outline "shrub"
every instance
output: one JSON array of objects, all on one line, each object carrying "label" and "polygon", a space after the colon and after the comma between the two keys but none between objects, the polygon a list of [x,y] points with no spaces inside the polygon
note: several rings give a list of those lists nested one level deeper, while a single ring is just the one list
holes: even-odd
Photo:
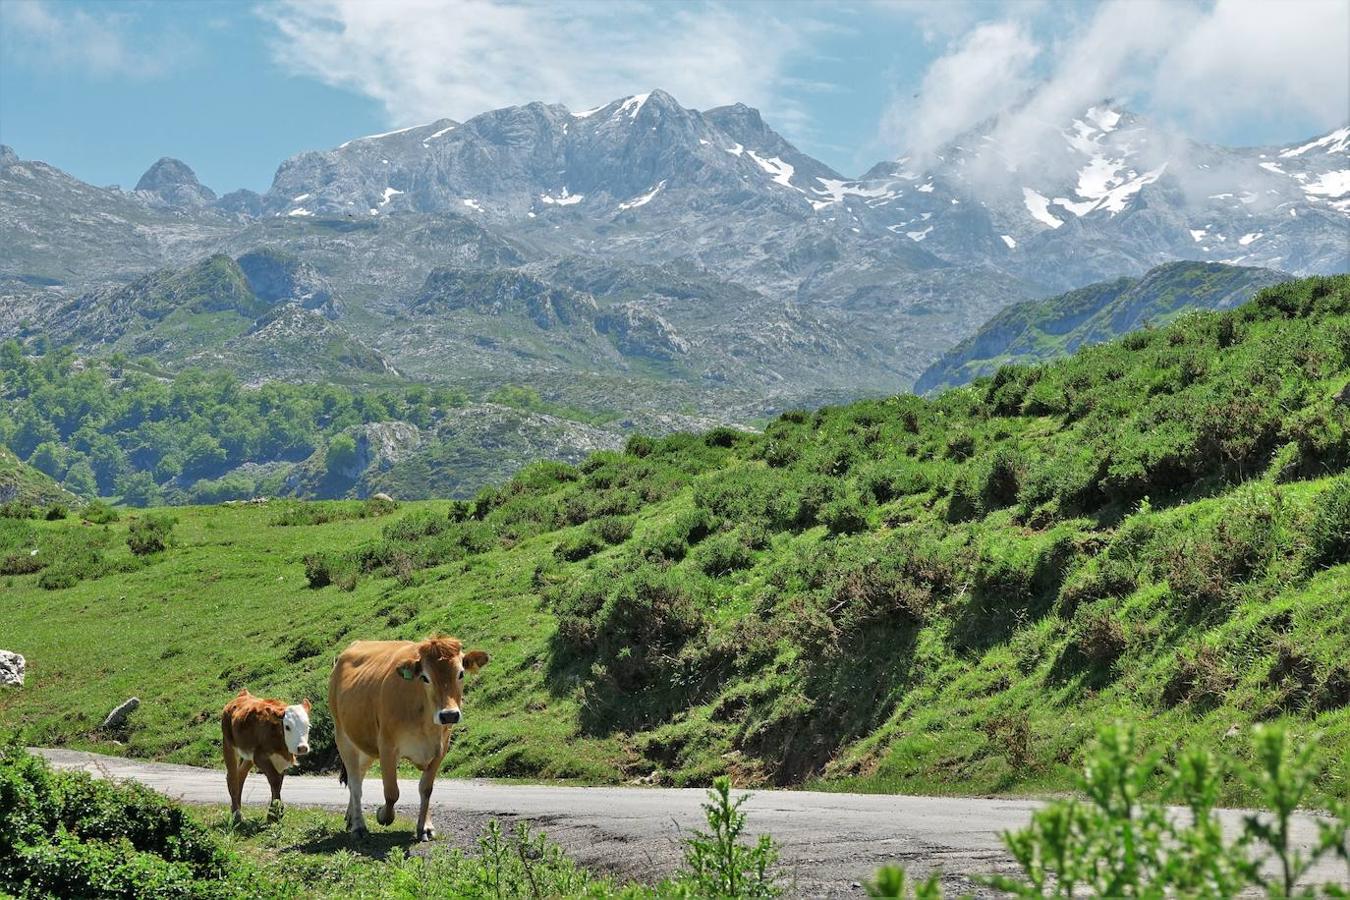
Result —
[{"label": "shrub", "polygon": [[867,511],[859,497],[855,494],[849,493],[831,500],[822,507],[818,515],[819,520],[831,534],[837,535],[857,533],[868,529]]},{"label": "shrub", "polygon": [[644,458],[650,454],[655,448],[655,440],[647,435],[638,434],[630,437],[626,442],[624,452],[629,455],[640,458]]},{"label": "shrub", "polygon": [[151,514],[142,516],[130,523],[128,530],[127,543],[132,553],[141,556],[161,552],[167,548],[176,520],[172,516]]},{"label": "shrub", "polygon": [[988,508],[1006,507],[1015,502],[1019,492],[1026,467],[1023,459],[1019,453],[1010,447],[1000,446],[990,457],[982,491],[984,504]]},{"label": "shrub", "polygon": [[20,500],[11,500],[0,505],[0,518],[13,519],[30,519],[37,518],[37,509],[28,503]]},{"label": "shrub", "polygon": [[80,580],[78,573],[66,568],[44,570],[38,581],[38,586],[46,590],[56,590],[74,587]]},{"label": "shrub", "polygon": [[354,590],[356,584],[358,567],[356,561],[348,554],[338,554],[326,552],[306,554],[303,560],[306,578],[310,587],[316,589],[330,585],[335,585],[346,591]]},{"label": "shrub", "polygon": [[68,517],[69,512],[66,506],[59,503],[55,503],[48,507],[45,512],[44,517],[47,521],[54,521],[63,520]]},{"label": "shrub", "polygon": [[946,444],[946,452],[948,457],[958,462],[965,461],[973,455],[976,444],[974,436],[968,432],[962,431],[949,438]]},{"label": "shrub", "polygon": [[384,526],[382,533],[386,540],[403,543],[412,543],[424,538],[439,534],[450,528],[451,524],[446,517],[437,515],[429,510],[418,510]]},{"label": "shrub", "polygon": [[1219,705],[1237,680],[1224,664],[1220,652],[1211,645],[1201,645],[1195,650],[1178,655],[1176,668],[1164,686],[1162,699],[1168,706],[1188,702],[1203,708]]},{"label": "shrub", "polygon": [[93,500],[82,511],[82,520],[95,524],[110,524],[118,521],[120,517],[116,509],[100,500]]},{"label": "shrub", "polygon": [[191,897],[222,897],[229,858],[207,830],[192,820],[185,809],[162,795],[134,783],[117,784],[96,779],[84,773],[56,773],[13,741],[0,751],[0,891],[26,896]]},{"label": "shrub", "polygon": [[721,775],[713,780],[708,801],[703,804],[708,831],[696,831],[685,842],[685,863],[688,873],[679,880],[693,896],[737,898],[772,898],[782,893],[772,869],[778,861],[779,851],[770,835],[761,835],[754,845],[743,845],[740,840],[745,828],[746,814],[740,809],[750,796],[745,794],[733,801],[731,797],[730,779]]},{"label": "shrub", "polygon": [[592,521],[590,527],[598,537],[608,545],[620,544],[628,540],[634,529],[634,523],[632,519],[618,516],[603,516]]},{"label": "shrub", "polygon": [[575,562],[591,556],[605,548],[605,542],[593,531],[587,529],[575,532],[565,537],[555,546],[553,553],[556,558],[562,561]]},{"label": "shrub", "polygon": [[1313,514],[1309,537],[1312,563],[1317,566],[1329,566],[1350,561],[1350,476],[1342,475],[1333,481],[1331,486],[1318,496],[1313,507]]},{"label": "shrub", "polygon": [[701,508],[678,513],[671,521],[662,526],[644,540],[642,552],[647,559],[655,561],[678,562],[684,558],[692,544],[696,544],[709,534],[710,529],[708,517]]},{"label": "shrub", "polygon": [[1109,665],[1113,663],[1124,653],[1128,646],[1128,638],[1122,625],[1114,615],[1105,610],[1093,610],[1079,617],[1075,630],[1074,645],[1082,656],[1094,664]]},{"label": "shrub", "polygon": [[745,541],[745,534],[741,532],[722,532],[707,540],[699,547],[696,556],[699,567],[706,574],[712,577],[718,577],[749,567],[753,560],[750,548]]}]

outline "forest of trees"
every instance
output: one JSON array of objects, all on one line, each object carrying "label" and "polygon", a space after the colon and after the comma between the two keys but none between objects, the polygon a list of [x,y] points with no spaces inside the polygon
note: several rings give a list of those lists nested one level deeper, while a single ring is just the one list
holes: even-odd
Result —
[{"label": "forest of trees", "polygon": [[424,428],[434,423],[439,411],[468,402],[463,391],[415,384],[377,391],[326,385],[271,383],[249,388],[227,373],[164,373],[149,361],[113,356],[103,360],[79,359],[69,350],[40,347],[38,356],[11,340],[0,346],[0,443],[78,496],[116,496],[126,504],[144,506],[170,502],[214,502],[269,487],[265,473],[258,478],[234,472],[240,465],[300,461],[324,446],[328,463],[348,463],[356,448],[349,435],[328,443],[350,426],[398,419]]}]

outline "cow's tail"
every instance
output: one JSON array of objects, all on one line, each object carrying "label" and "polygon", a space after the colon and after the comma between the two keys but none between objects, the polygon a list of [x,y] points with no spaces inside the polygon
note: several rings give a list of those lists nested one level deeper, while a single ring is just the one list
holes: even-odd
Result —
[{"label": "cow's tail", "polygon": [[344,762],[339,756],[339,781],[341,785],[348,785],[348,773]]}]

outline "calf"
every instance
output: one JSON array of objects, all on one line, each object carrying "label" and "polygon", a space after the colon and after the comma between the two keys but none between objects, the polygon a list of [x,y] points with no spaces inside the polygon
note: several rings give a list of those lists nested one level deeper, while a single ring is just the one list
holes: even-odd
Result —
[{"label": "calf", "polygon": [[235,821],[241,821],[241,802],[243,786],[251,767],[256,766],[266,777],[271,789],[272,805],[269,809],[269,818],[273,818],[280,812],[281,788],[285,770],[296,763],[296,758],[309,752],[308,742],[310,701],[306,699],[299,704],[288,706],[280,700],[253,697],[246,688],[225,706],[222,716],[222,745],[232,812]]},{"label": "calf", "polygon": [[419,782],[420,806],[417,830],[418,840],[431,840],[435,830],[429,820],[429,803],[433,784],[449,744],[449,726],[460,722],[465,672],[475,672],[489,661],[484,651],[464,652],[458,639],[436,636],[420,641],[356,641],[344,650],[336,661],[330,677],[328,697],[342,766],[341,781],[349,786],[348,826],[356,837],[367,833],[361,806],[362,780],[376,758],[381,764],[385,803],[375,817],[382,826],[392,823],[398,795],[397,768],[400,759],[407,759],[423,772]]}]

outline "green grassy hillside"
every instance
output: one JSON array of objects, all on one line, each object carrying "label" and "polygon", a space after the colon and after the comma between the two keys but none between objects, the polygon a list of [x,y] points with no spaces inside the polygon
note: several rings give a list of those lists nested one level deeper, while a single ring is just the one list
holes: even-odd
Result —
[{"label": "green grassy hillside", "polygon": [[1288,275],[1268,269],[1183,261],[1160,265],[1138,278],[1125,277],[1080,288],[1052,298],[1017,303],[1001,310],[973,334],[943,354],[915,383],[917,394],[962,385],[978,377],[991,375],[1004,364],[1044,362],[1074,352],[1081,347],[1110,340],[1142,327],[1164,325],[1183,312],[1206,309],[1228,309],[1250,299],[1259,289],[1288,279]]},{"label": "green grassy hillside", "polygon": [[[1197,314],[1042,367],[1015,367],[931,400],[905,396],[783,416],[757,435],[727,430],[630,442],[625,452],[599,452],[580,465],[538,464],[470,501],[409,504],[395,510],[349,502],[179,509],[168,549],[134,556],[124,540],[132,523],[14,522],[3,533],[6,641],[29,658],[29,686],[0,696],[0,716],[36,742],[77,744],[190,762],[214,762],[217,709],[239,688],[319,699],[333,652],[349,639],[449,631],[494,655],[474,684],[446,767],[455,774],[701,783],[726,770],[745,782],[817,783],[856,789],[979,793],[1063,788],[1097,726],[1116,717],[1136,722],[1142,743],[1171,750],[1190,741],[1222,742],[1234,725],[1281,719],[1316,749],[1329,771],[1318,790],[1344,794],[1350,715],[1350,276],[1280,284],[1234,312]],[[94,732],[107,709],[134,693],[145,701],[125,735]],[[26,569],[63,541],[64,577]]]},{"label": "green grassy hillside", "polygon": [[0,446],[0,503],[11,503],[26,504],[36,507],[44,507],[54,503],[69,504],[78,504],[78,499],[42,472],[24,463],[6,448]]}]

